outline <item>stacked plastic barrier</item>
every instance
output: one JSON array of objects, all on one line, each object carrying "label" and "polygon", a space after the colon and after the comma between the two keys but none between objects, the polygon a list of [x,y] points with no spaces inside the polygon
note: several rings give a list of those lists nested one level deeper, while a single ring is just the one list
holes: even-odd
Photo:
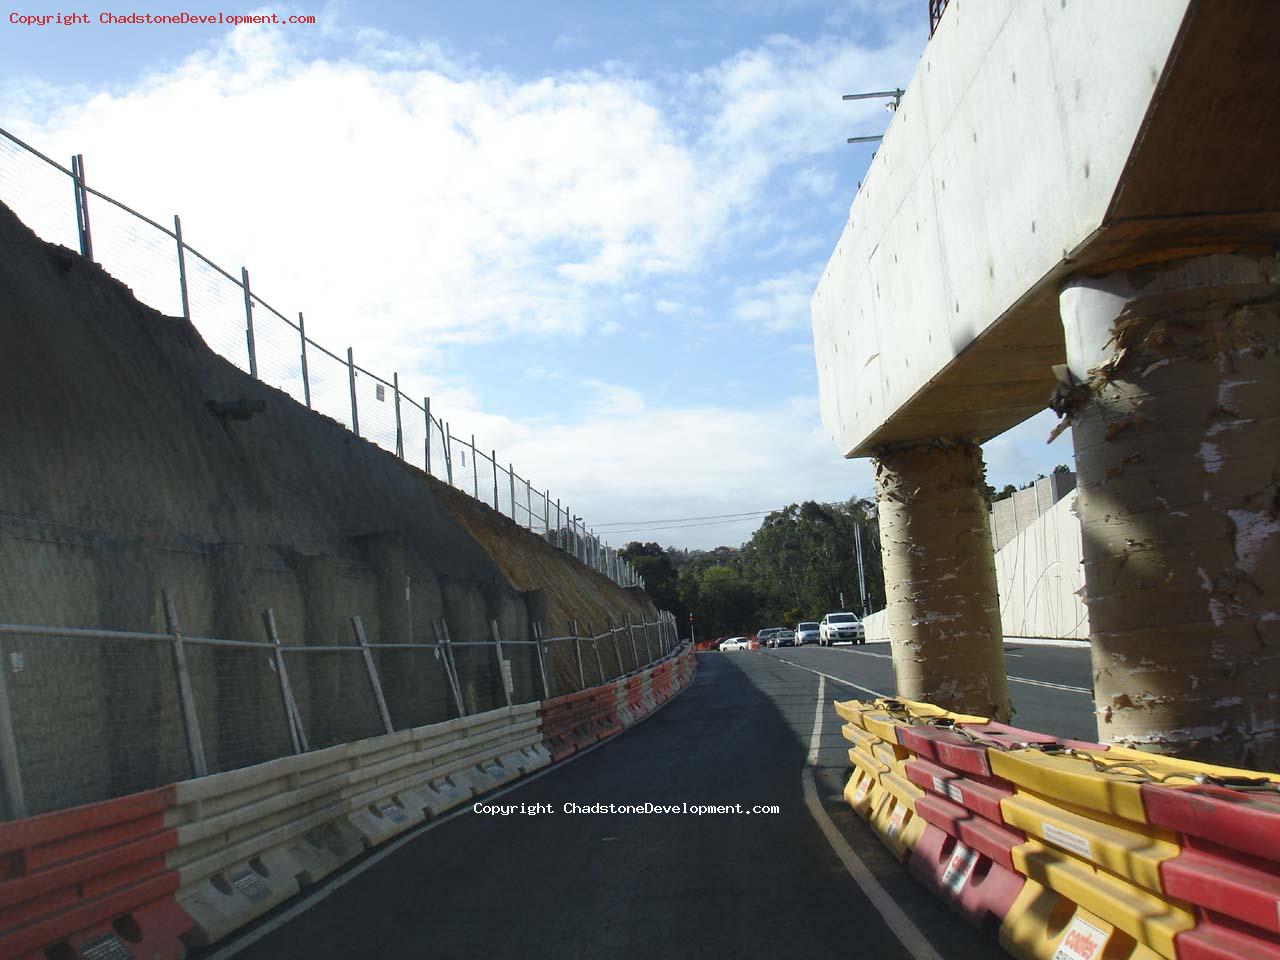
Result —
[{"label": "stacked plastic barrier", "polygon": [[0,960],[144,956],[152,960],[180,960],[189,946],[211,944],[327,876],[368,849],[477,796],[548,765],[643,718],[688,685],[696,665],[688,646],[626,678],[560,698],[513,706],[304,753],[95,804],[0,824]]},{"label": "stacked plastic barrier", "polygon": [[1062,740],[909,700],[837,703],[853,769],[845,791],[847,801],[918,878],[974,924],[997,933],[1006,951],[1025,960],[1280,960],[1280,777],[1205,765],[1082,741]]}]

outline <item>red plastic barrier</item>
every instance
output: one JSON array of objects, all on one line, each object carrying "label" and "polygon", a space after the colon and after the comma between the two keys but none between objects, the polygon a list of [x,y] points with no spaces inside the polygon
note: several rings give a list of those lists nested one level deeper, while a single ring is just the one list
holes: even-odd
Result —
[{"label": "red plastic barrier", "polygon": [[963,724],[963,729],[967,732],[1009,749],[1017,749],[1029,744],[1034,745],[1059,744],[1066,747],[1094,752],[1104,751],[1108,749],[1107,745],[1088,741],[1060,738],[992,721],[985,724]]},{"label": "red plastic barrier", "polygon": [[999,825],[981,817],[951,801],[929,793],[916,799],[916,814],[961,842],[967,847],[978,851],[1010,871],[1017,872],[1011,853],[1013,847],[1025,842],[1026,836],[1022,831]]},{"label": "red plastic barrier", "polygon": [[992,822],[1003,825],[1005,821],[999,802],[1015,792],[1011,785],[997,777],[980,779],[975,775],[965,776],[930,761],[916,757],[907,762],[905,772],[911,781],[925,790],[956,802]]},{"label": "red plastic barrier", "polygon": [[977,744],[953,731],[942,727],[919,725],[902,725],[897,727],[899,743],[926,760],[930,760],[957,771],[990,779],[992,775],[987,758],[987,748]]},{"label": "red plastic barrier", "polygon": [[1178,935],[1175,944],[1180,960],[1280,960],[1280,794],[1268,791],[1230,789],[1214,785],[1173,787],[1146,783],[1141,789],[1144,806],[1150,822],[1179,833],[1183,852],[1160,865],[1161,882],[1169,896],[1186,900],[1199,908],[1197,928]]},{"label": "red plastic barrier", "polygon": [[917,841],[908,860],[908,866],[911,873],[947,901],[970,922],[983,929],[991,929],[1004,920],[1027,880],[976,849],[967,847],[930,822]]},{"label": "red plastic barrier", "polygon": [[194,924],[172,897],[178,886],[178,874],[166,868],[164,855],[178,845],[176,830],[164,828],[164,815],[174,799],[172,786],[0,825],[0,960],[45,960],[46,950],[61,945],[73,955],[115,955],[113,941],[136,956],[181,957],[185,952],[180,939]]}]

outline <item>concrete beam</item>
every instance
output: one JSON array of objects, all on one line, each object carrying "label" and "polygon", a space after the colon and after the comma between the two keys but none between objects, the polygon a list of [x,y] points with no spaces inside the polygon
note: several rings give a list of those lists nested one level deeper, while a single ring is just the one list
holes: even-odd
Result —
[{"label": "concrete beam", "polygon": [[1274,71],[1274,50],[1280,47],[1280,7],[1265,0],[1213,4],[1198,0],[989,0],[950,5],[917,70],[860,190],[811,304],[824,422],[845,456],[867,456],[876,446],[940,435],[986,440],[1042,409],[1053,386],[1049,368],[1066,360],[1056,295],[1069,276],[1268,242],[1280,233],[1280,72]]}]

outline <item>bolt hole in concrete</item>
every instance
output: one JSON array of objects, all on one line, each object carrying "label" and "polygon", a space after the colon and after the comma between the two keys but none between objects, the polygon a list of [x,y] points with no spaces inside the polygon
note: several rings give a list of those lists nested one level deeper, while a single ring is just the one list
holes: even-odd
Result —
[{"label": "bolt hole in concrete", "polygon": [[256,873],[265,878],[270,878],[270,871],[263,860],[257,856],[249,860],[249,865]]},{"label": "bolt hole in concrete", "polygon": [[225,896],[231,896],[233,892],[232,886],[223,874],[219,873],[214,875],[210,878],[210,882],[216,891]]}]

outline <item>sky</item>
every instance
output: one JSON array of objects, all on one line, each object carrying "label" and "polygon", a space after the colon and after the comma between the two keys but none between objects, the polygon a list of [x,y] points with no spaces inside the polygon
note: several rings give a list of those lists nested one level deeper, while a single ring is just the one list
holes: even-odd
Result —
[{"label": "sky", "polygon": [[[362,365],[431,400],[434,411],[569,505],[616,547],[634,538],[691,548],[740,544],[765,512],[801,500],[837,501],[873,493],[869,461],[844,459],[820,422],[809,303],[875,145],[846,145],[847,136],[882,133],[890,117],[879,102],[842,102],[841,94],[906,86],[929,35],[925,0],[694,0],[637,7],[615,2],[472,3],[255,6],[203,4],[86,7],[90,24],[14,23],[14,18],[56,12],[15,8],[0,25],[0,126],[61,162],[82,153],[92,185],[162,223],[180,212],[186,241],[223,266],[247,265],[256,291],[287,315],[305,310],[308,335],[339,354],[352,345]],[[1022,484],[1071,459],[1069,434],[1045,446],[1054,417],[1043,413],[985,445],[989,482]],[[314,17],[314,24],[100,24],[103,12],[265,14]]]}]

